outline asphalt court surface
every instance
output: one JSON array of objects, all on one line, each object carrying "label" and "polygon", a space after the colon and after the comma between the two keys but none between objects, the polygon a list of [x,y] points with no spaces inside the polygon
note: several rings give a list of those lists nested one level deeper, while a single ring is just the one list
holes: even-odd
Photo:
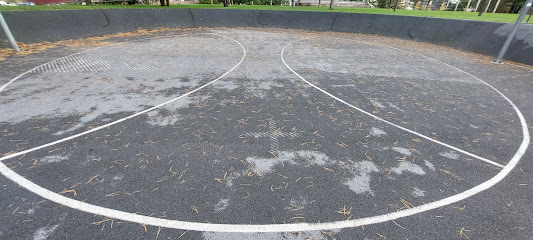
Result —
[{"label": "asphalt court surface", "polygon": [[[501,236],[519,239],[532,232],[528,204],[513,210],[513,203],[524,202],[532,194],[528,183],[520,180],[495,184],[507,175],[527,176],[531,171],[530,163],[522,168],[518,151],[525,150],[522,121],[513,106],[491,86],[502,91],[512,99],[528,120],[532,112],[530,89],[518,86],[533,75],[530,70],[507,65],[491,76],[491,65],[462,58],[453,52],[429,51],[427,55],[371,37],[283,30],[231,29],[208,29],[200,31],[165,35],[120,42],[72,54],[53,57],[39,66],[27,64],[27,72],[0,91],[2,114],[0,118],[3,174],[27,184],[23,189],[4,177],[3,216],[17,220],[3,223],[0,235],[9,238],[60,239],[81,234],[87,238],[116,238],[255,239],[358,239],[497,238]],[[464,196],[480,186],[490,189],[494,184],[512,193],[489,190]],[[151,217],[143,223],[128,223],[133,214]],[[159,219],[177,221],[160,224]],[[98,216],[109,212],[119,215]],[[372,224],[377,216],[380,223]]]}]

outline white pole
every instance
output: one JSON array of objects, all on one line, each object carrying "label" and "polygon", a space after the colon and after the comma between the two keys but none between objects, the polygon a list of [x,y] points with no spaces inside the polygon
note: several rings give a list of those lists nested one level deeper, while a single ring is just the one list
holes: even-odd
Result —
[{"label": "white pole", "polygon": [[474,12],[478,11],[478,10],[481,0],[479,0],[476,5],[475,10]]},{"label": "white pole", "polygon": [[4,31],[10,43],[14,49],[18,52],[20,52],[20,50],[7,24],[4,19],[2,14],[0,12],[0,24]]},{"label": "white pole", "polygon": [[498,0],[492,12],[493,13],[495,13],[499,5],[501,0]]},{"label": "white pole", "polygon": [[488,12],[487,11],[491,3],[491,0],[489,0],[485,8],[484,12]]}]

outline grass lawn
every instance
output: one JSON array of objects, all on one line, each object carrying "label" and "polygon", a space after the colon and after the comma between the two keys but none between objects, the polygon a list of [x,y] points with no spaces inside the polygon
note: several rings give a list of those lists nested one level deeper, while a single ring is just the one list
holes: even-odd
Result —
[{"label": "grass lawn", "polygon": [[[478,13],[446,11],[434,11],[410,10],[398,9],[395,13],[392,9],[370,8],[340,8],[340,7],[333,10],[335,12],[359,13],[376,14],[405,15],[413,16],[443,18],[501,22],[515,22],[519,14],[493,13],[484,13],[481,17],[477,17]],[[143,8],[164,8],[157,5],[94,5],[89,7],[81,5],[38,5],[36,6],[0,6],[0,11],[19,11],[42,10],[62,10],[85,9],[98,9]],[[322,7],[304,6],[293,7],[287,6],[250,5],[230,5],[229,9],[251,9],[274,10],[305,11],[329,11],[327,6]],[[165,8],[212,8],[223,9],[223,4],[197,4],[187,5],[175,4]],[[533,23],[533,16],[530,22]],[[527,15],[524,21],[524,23],[527,19]]]}]

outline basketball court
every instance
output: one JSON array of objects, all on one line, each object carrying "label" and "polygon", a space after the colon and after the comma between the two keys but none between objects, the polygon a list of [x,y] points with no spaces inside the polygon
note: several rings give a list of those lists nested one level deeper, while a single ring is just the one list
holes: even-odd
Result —
[{"label": "basketball court", "polygon": [[2,238],[62,239],[87,236],[177,239],[423,239],[497,238],[498,234],[520,238],[531,233],[531,166],[528,160],[529,131],[533,105],[531,101],[532,69],[513,65],[491,65],[477,56],[433,46],[409,45],[404,40],[353,34],[321,33],[291,30],[235,28],[186,31],[122,40],[96,48],[70,48],[40,55],[46,62],[28,61],[20,65],[0,89],[2,113],[0,117],[2,155],[0,169],[4,188]]}]

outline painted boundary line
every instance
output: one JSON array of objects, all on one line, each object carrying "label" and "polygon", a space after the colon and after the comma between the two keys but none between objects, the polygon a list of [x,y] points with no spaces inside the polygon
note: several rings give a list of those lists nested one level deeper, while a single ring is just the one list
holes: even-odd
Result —
[{"label": "painted boundary line", "polygon": [[[206,87],[223,78],[228,74],[237,68],[244,60],[246,56],[246,50],[243,45],[239,42],[231,38],[216,34],[212,33],[204,33],[209,35],[213,35],[229,39],[239,44],[239,45],[243,50],[243,55],[239,62],[235,66],[225,73],[217,78],[191,91],[172,99],[152,107],[123,118],[114,121],[97,127],[84,132],[79,133],[62,139],[42,145],[9,155],[0,158],[0,162],[14,157],[22,155],[44,148],[51,146],[70,140],[83,136],[88,134],[111,126],[146,113],[154,110],[192,94]],[[18,79],[22,76],[38,68],[47,64],[49,64],[45,63],[34,68],[18,76],[4,85],[5,86],[0,87],[0,92],[6,87],[13,82]],[[82,52],[76,53],[71,55],[79,54],[88,51],[93,49],[89,49]]]},{"label": "painted boundary line", "polygon": [[[105,216],[110,218],[168,228],[183,229],[198,231],[223,232],[283,232],[306,231],[336,229],[361,226],[384,222],[412,215],[451,204],[465,199],[491,187],[503,179],[516,165],[527,149],[530,139],[525,119],[517,107],[506,97],[500,92],[493,88],[505,98],[513,107],[519,116],[524,136],[523,142],[518,150],[506,166],[497,174],[492,178],[487,181],[468,190],[453,196],[409,209],[391,213],[365,218],[324,223],[281,224],[263,225],[215,224],[181,221],[157,218],[134,214],[106,208],[68,198],[41,187],[19,175],[0,162],[0,172],[6,177],[34,193],[51,201],[85,212]],[[293,73],[297,74],[287,65],[283,59],[283,51],[291,42],[283,48],[281,56],[283,62]],[[244,50],[246,56],[246,51],[243,46],[239,43]]]},{"label": "painted boundary line", "polygon": [[[527,124],[523,115],[516,105],[506,96],[501,92],[491,85],[475,76],[463,70],[433,58],[418,54],[410,53],[416,55],[420,56],[445,65],[462,72],[478,80],[485,85],[492,89],[505,99],[513,108],[518,116],[522,127],[522,131],[523,139],[521,144],[509,162],[505,166],[488,160],[492,164],[498,166],[502,166],[502,170],[492,178],[472,188],[458,194],[439,200],[409,209],[387,214],[365,218],[346,221],[340,221],[332,223],[324,223],[314,225],[328,226],[335,228],[353,227],[362,225],[366,225],[388,221],[413,215],[455,203],[468,198],[492,187],[506,177],[516,166],[528,148],[530,141],[530,137]],[[288,44],[281,50],[281,59],[287,68],[303,81],[326,95],[376,119],[434,142],[477,158],[484,161],[483,158],[438,141],[380,118],[350,104],[309,82],[290,67],[285,61],[283,55],[286,47],[294,43],[306,39],[299,39]],[[374,44],[380,46],[398,50],[409,53],[404,50],[392,47]],[[322,230],[328,228],[318,229],[314,230]]]},{"label": "painted boundary line", "polygon": [[[292,69],[285,61],[283,57],[284,52],[287,46],[291,45],[296,42],[306,40],[312,38],[306,38],[291,42],[284,47],[281,52],[281,59],[284,65],[293,73],[297,76],[303,81],[317,90],[334,99],[346,105],[375,119],[402,130],[443,146],[459,152],[477,159],[488,163],[503,169],[504,165],[503,165],[482,157],[458,148],[440,141],[436,140],[432,138],[396,124],[386,120],[366,111],[355,106],[341,99],[308,81],[299,74]],[[440,63],[445,64],[437,60],[427,57],[425,57]],[[465,72],[449,65],[447,65],[453,68],[462,72]],[[467,74],[473,77],[481,81],[481,80],[472,75],[468,73]],[[493,89],[496,90],[500,95],[505,96],[494,88]],[[487,83],[482,81],[482,82],[490,87]],[[390,49],[396,49],[395,47]],[[506,98],[506,100],[511,101]]]}]

